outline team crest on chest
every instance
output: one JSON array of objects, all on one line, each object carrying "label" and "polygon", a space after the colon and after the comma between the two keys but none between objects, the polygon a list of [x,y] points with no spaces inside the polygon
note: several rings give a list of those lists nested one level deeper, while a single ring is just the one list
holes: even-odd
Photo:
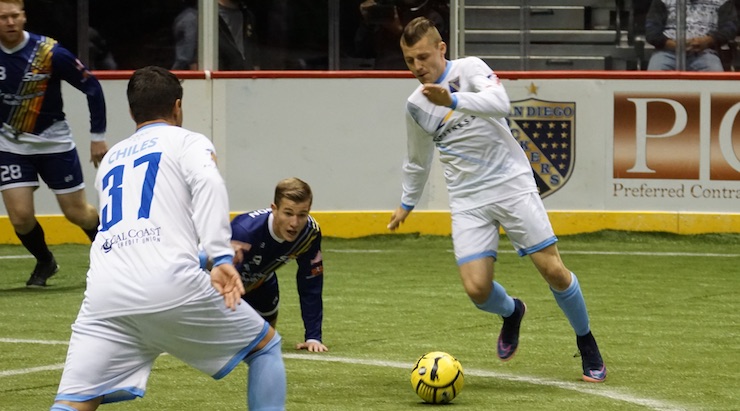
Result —
[{"label": "team crest on chest", "polygon": [[457,77],[453,79],[452,79],[448,82],[449,86],[449,90],[451,94],[460,90],[460,79],[461,78]]},{"label": "team crest on chest", "polygon": [[507,119],[513,135],[524,150],[530,162],[542,199],[563,187],[571,175],[574,166],[575,154],[575,102],[554,102],[530,98],[525,100],[511,101],[511,110]]}]

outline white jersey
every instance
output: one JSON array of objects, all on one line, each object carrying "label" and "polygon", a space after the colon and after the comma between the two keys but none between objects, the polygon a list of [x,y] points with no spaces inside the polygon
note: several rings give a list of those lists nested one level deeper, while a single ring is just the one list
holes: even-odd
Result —
[{"label": "white jersey", "polygon": [[155,123],[142,128],[129,138],[113,146],[104,157],[96,176],[95,185],[99,197],[100,229],[91,248],[86,292],[80,313],[81,318],[103,318],[132,314],[157,312],[181,305],[212,288],[209,275],[199,267],[198,248],[200,242],[209,256],[233,258],[227,191],[215,161],[214,146],[205,136],[166,123]]},{"label": "white jersey", "polygon": [[433,104],[422,94],[420,85],[407,100],[407,115],[408,153],[403,166],[403,187],[402,204],[415,207],[420,198],[429,174],[435,145],[438,150],[448,188],[450,207],[453,212],[468,210],[522,193],[538,192],[530,164],[523,150],[513,136],[505,119],[509,112],[510,102],[504,88],[495,74],[483,61],[474,56],[447,62],[446,70],[436,83],[448,89],[457,100],[455,109]]}]

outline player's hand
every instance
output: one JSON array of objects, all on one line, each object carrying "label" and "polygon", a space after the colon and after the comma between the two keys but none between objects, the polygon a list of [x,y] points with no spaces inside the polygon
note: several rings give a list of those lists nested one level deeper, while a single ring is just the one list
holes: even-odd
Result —
[{"label": "player's hand", "polygon": [[423,85],[422,94],[432,103],[436,105],[448,107],[452,105],[453,101],[448,89],[444,87],[437,84],[427,83]]},{"label": "player's hand", "polygon": [[392,231],[395,231],[400,225],[400,224],[404,222],[409,215],[410,211],[403,208],[399,206],[393,213],[389,223],[386,227]]},{"label": "player's hand", "polygon": [[233,260],[234,265],[240,265],[243,261],[244,257],[244,253],[248,253],[251,248],[251,244],[244,242],[235,240],[231,240],[231,244],[233,249],[234,249],[235,253]]},{"label": "player's hand", "polygon": [[98,167],[104,156],[107,153],[108,149],[107,145],[105,141],[91,141],[90,147],[91,158],[90,162],[91,161],[96,169]]},{"label": "player's hand", "polygon": [[315,340],[306,340],[308,341],[296,344],[296,350],[306,350],[309,352],[327,352],[328,348],[324,344],[319,341]]},{"label": "player's hand", "polygon": [[241,297],[245,292],[245,290],[240,275],[232,264],[220,264],[220,265],[213,267],[210,272],[212,285],[224,298],[225,303],[232,311],[236,310],[236,306],[241,303]]}]

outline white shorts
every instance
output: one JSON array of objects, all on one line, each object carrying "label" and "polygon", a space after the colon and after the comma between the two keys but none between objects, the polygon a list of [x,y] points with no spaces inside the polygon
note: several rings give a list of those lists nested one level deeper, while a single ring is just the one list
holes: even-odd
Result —
[{"label": "white shorts", "polygon": [[502,226],[520,257],[543,249],[557,242],[544,205],[538,193],[525,193],[488,205],[473,209],[460,212],[452,212],[452,236],[455,255],[458,265],[481,258],[490,257],[497,258],[497,252],[499,244],[499,230]]},{"label": "white shorts", "polygon": [[252,307],[242,301],[234,312],[226,307],[222,296],[213,290],[208,295],[167,311],[93,320],[78,318],[73,325],[67,357],[56,400],[81,402],[103,396],[103,403],[130,400],[144,395],[148,378],[155,360],[161,354],[166,352],[216,379],[222,378],[235,368],[264,337],[270,327]]}]

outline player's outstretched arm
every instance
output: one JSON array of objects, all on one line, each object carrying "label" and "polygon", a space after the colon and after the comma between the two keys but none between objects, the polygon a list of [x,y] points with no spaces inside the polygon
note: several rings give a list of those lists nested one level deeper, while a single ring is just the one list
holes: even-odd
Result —
[{"label": "player's outstretched arm", "polygon": [[328,348],[321,341],[315,340],[308,340],[302,343],[298,343],[295,348],[298,350],[306,350],[309,352],[327,352]]},{"label": "player's outstretched arm", "polygon": [[241,278],[239,274],[233,265],[228,263],[224,263],[213,267],[210,272],[211,278],[211,282],[215,289],[223,296],[227,307],[228,307],[234,311],[241,300],[241,296],[245,293],[244,287]]},{"label": "player's outstretched arm", "polygon": [[408,216],[411,211],[406,209],[401,206],[399,206],[393,213],[389,223],[386,227],[394,232],[405,220]]}]

